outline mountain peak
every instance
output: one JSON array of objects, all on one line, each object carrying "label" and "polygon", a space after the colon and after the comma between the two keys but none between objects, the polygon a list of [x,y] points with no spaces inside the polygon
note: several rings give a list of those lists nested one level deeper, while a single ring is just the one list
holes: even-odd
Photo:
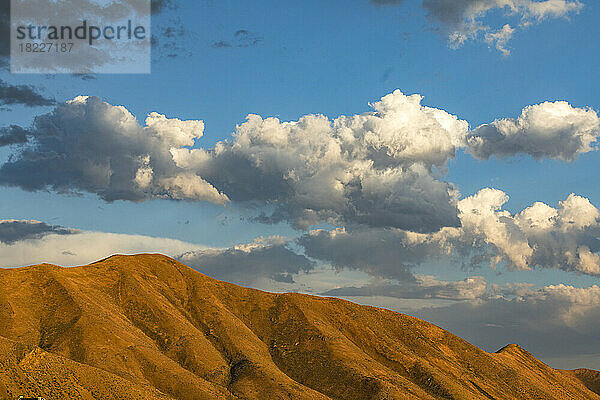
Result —
[{"label": "mountain peak", "polygon": [[497,351],[496,353],[511,352],[522,353],[526,351],[517,344],[513,343],[510,344],[508,344]]}]

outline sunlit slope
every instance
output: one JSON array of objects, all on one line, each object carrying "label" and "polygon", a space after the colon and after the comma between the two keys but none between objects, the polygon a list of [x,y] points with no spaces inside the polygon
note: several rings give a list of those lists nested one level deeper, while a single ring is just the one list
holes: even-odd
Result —
[{"label": "sunlit slope", "polygon": [[51,399],[236,399],[561,399],[600,399],[582,381],[579,373],[551,369],[517,346],[508,346],[496,354],[490,354],[427,322],[387,310],[358,305],[338,299],[294,294],[274,294],[241,287],[209,278],[164,255],[115,256],[90,265],[74,268],[63,268],[47,264],[17,269],[0,269],[0,397],[13,398],[20,394],[35,394]]}]

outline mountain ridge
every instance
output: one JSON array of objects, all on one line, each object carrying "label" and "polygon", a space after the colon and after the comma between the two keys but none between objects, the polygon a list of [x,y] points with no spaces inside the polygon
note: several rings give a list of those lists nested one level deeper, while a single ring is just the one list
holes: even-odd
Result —
[{"label": "mountain ridge", "polygon": [[133,256],[115,255],[84,266],[66,268],[48,264],[0,270],[0,351],[0,398],[15,398],[21,394],[44,396],[48,400],[56,398],[91,399],[145,398],[150,399],[446,399],[598,399],[599,373],[591,370],[564,371],[552,369],[516,345],[508,345],[494,353],[488,353],[430,323],[385,309],[359,305],[340,299],[292,293],[275,294],[218,281],[163,255],[142,254]]}]

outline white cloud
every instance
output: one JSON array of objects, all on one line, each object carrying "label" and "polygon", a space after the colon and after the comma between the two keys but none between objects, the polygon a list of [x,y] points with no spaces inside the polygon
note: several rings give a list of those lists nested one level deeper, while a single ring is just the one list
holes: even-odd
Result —
[{"label": "white cloud", "polygon": [[529,269],[533,267],[556,268],[585,274],[598,275],[600,268],[598,253],[600,249],[600,211],[585,198],[572,194],[565,200],[560,202],[557,209],[539,202],[514,215],[500,208],[508,201],[508,196],[501,191],[494,189],[483,189],[475,195],[466,198],[459,203],[460,217],[462,224],[461,229],[447,228],[434,235],[436,239],[453,241],[464,245],[481,241],[490,246],[492,251],[489,257],[493,265],[503,261],[511,268],[520,269]]},{"label": "white cloud", "polygon": [[487,32],[485,35],[485,39],[488,44],[492,45],[505,56],[510,55],[510,51],[507,47],[507,44],[516,30],[506,23],[502,28],[494,32]]},{"label": "white cloud", "polygon": [[505,12],[505,17],[517,17],[519,21],[519,27],[523,28],[534,23],[539,23],[546,19],[566,17],[573,13],[577,13],[583,8],[583,4],[576,0],[547,0],[543,1],[523,0],[424,0],[423,5],[429,18],[435,22],[440,24],[451,48],[457,48],[463,45],[467,40],[477,40],[483,33],[486,40],[494,44],[498,50],[507,55],[506,45],[514,30],[510,25],[506,24],[502,27],[494,28],[484,22],[486,15],[494,11]]},{"label": "white cloud", "polygon": [[487,159],[494,155],[501,157],[512,156],[521,153],[528,154],[537,159],[548,158],[574,161],[580,154],[595,150],[594,145],[600,133],[600,120],[596,112],[589,108],[574,108],[569,103],[561,101],[543,103],[525,107],[517,119],[504,118],[478,127],[468,134],[467,140],[469,152],[479,159]]},{"label": "white cloud", "polygon": [[557,0],[535,1],[524,1],[523,7],[525,11],[525,15],[526,19],[532,18],[540,21],[546,18],[555,18],[564,17],[573,12],[578,12],[583,8],[583,4],[579,1]]},{"label": "white cloud", "polygon": [[60,192],[85,191],[97,194],[107,201],[122,200],[140,201],[151,198],[169,198],[191,200],[206,200],[221,204],[228,202],[228,198],[198,176],[175,165],[169,150],[193,145],[195,140],[202,137],[204,126],[202,121],[183,121],[155,113],[149,115],[144,126],[140,126],[133,115],[124,107],[111,105],[96,97],[81,96],[57,106],[53,112],[37,117],[30,133],[34,141],[20,150],[15,161],[4,164],[0,170],[0,180],[3,184],[19,186],[27,190],[40,190],[48,187]]},{"label": "white cloud", "polygon": [[84,265],[114,254],[159,253],[171,256],[175,256],[185,252],[202,249],[204,246],[166,238],[157,238],[140,235],[121,234],[100,232],[88,232],[84,231],[75,234],[63,235],[51,233],[35,239],[26,239],[10,244],[0,243],[0,253],[1,267],[15,267],[43,263],[51,263],[64,266]]},{"label": "white cloud", "polygon": [[213,248],[173,239],[140,235],[87,231],[49,225],[41,221],[27,220],[0,220],[0,267],[16,267],[42,263],[51,263],[64,266],[84,265],[115,254],[160,253],[176,258],[189,266],[215,278],[246,285],[262,285],[268,288],[278,283],[294,285],[294,276],[311,271],[315,265],[313,261],[291,249],[288,240],[280,236],[266,237],[259,237],[250,243],[238,244],[230,248]]},{"label": "white cloud", "polygon": [[274,213],[256,218],[263,222],[288,222],[301,229],[325,222],[348,227],[360,225],[378,228],[393,228],[425,233],[458,226],[458,192],[454,186],[439,177],[458,149],[467,147],[470,153],[479,158],[510,156],[525,152],[536,158],[545,157],[570,161],[591,150],[600,132],[598,116],[592,109],[573,107],[565,102],[544,103],[524,108],[518,119],[502,119],[469,132],[468,123],[440,109],[424,106],[420,94],[406,95],[397,90],[370,105],[374,111],[331,119],[321,115],[306,115],[295,121],[284,122],[251,114],[237,128],[231,139],[217,142],[212,149],[193,148],[205,129],[202,121],[183,121],[152,112],[142,127],[125,107],[111,105],[95,97],[80,96],[56,107],[53,112],[37,117],[32,128],[28,130],[30,141],[15,148],[11,158],[0,167],[0,184],[31,190],[51,189],[61,193],[84,191],[96,194],[107,201],[121,200],[140,201],[158,198],[210,202],[222,204],[232,201],[258,207],[269,206]]},{"label": "white cloud", "polygon": [[201,137],[204,130],[204,125],[203,121],[198,121],[192,120],[184,121],[177,119],[170,119],[163,115],[153,112],[146,117],[146,126],[153,129],[160,138],[166,143],[171,144],[174,148],[185,146],[193,146],[197,138]]},{"label": "white cloud", "polygon": [[467,123],[441,110],[423,106],[419,95],[406,96],[398,90],[372,104],[375,111],[357,115],[340,117],[332,120],[320,115],[303,116],[298,121],[282,122],[277,119],[250,115],[246,122],[237,127],[233,142],[219,142],[211,154],[199,149],[176,154],[179,165],[196,165],[200,175],[227,194],[234,201],[260,201],[278,206],[276,214],[263,220],[270,221],[286,220],[301,228],[324,221],[336,223],[360,223],[372,226],[396,226],[419,231],[429,231],[457,223],[455,203],[452,186],[435,178],[432,172],[433,166],[444,166],[463,139],[468,127]]},{"label": "white cloud", "polygon": [[97,194],[107,201],[123,199],[137,201],[154,198],[204,200],[222,204],[229,200],[274,205],[276,214],[262,217],[264,221],[286,220],[301,228],[325,221],[337,223],[359,223],[374,226],[394,226],[419,231],[431,231],[458,224],[454,188],[433,175],[433,167],[443,168],[464,140],[469,124],[442,110],[421,105],[422,97],[417,95],[406,96],[398,90],[372,104],[373,112],[330,119],[320,115],[305,115],[297,121],[283,122],[250,114],[245,122],[237,127],[232,139],[219,142],[211,149],[189,149],[203,134],[203,121],[182,121],[152,112],[141,127],[130,112],[122,106],[113,106],[93,97],[81,96],[59,106],[51,113],[37,117],[31,131],[32,143],[15,152],[15,157],[0,168],[0,183],[34,191],[49,188],[61,192],[82,190]]},{"label": "white cloud", "polygon": [[[517,268],[528,269],[527,259],[532,255],[533,251],[522,231],[518,229],[509,212],[500,209],[510,198],[500,190],[487,188],[480,191],[476,194],[461,200],[459,207],[462,225],[459,232],[444,232],[439,235],[441,239],[447,234],[452,240],[456,238],[461,241],[468,242],[474,242],[479,239],[492,246],[508,258],[510,264]],[[498,256],[491,259],[493,263],[501,262],[502,257]]]},{"label": "white cloud", "polygon": [[411,280],[411,268],[428,260],[444,258],[474,265],[488,264],[495,268],[500,264],[510,269],[554,268],[577,273],[600,276],[600,211],[585,198],[572,194],[555,208],[538,202],[514,215],[502,208],[510,197],[500,190],[487,188],[458,202],[460,227],[446,227],[437,232],[425,234],[396,229],[381,229],[358,227],[350,229],[314,230],[300,237],[297,242],[303,246],[308,256],[326,261],[338,268],[358,269],[376,277]]}]

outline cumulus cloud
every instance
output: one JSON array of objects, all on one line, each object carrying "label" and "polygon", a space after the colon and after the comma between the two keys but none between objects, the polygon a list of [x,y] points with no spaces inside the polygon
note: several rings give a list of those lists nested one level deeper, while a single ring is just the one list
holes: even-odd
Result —
[{"label": "cumulus cloud", "polygon": [[514,215],[502,208],[510,197],[500,190],[486,188],[473,195],[460,200],[458,204],[461,227],[446,227],[437,232],[424,234],[395,229],[368,229],[361,227],[354,229],[314,230],[300,237],[297,242],[305,249],[308,256],[326,261],[339,268],[358,269],[375,277],[410,280],[412,268],[426,261],[443,258],[469,262],[471,266],[489,265],[495,268],[500,264],[509,269],[553,268],[587,275],[600,276],[600,211],[585,198],[572,194],[555,208],[538,202]]},{"label": "cumulus cloud", "polygon": [[555,18],[564,17],[573,12],[578,12],[583,8],[583,4],[577,0],[557,0],[535,1],[530,0],[528,1],[522,1],[522,4],[515,4],[511,7],[522,7],[524,11],[525,22],[532,19],[538,21],[548,18]]},{"label": "cumulus cloud", "polygon": [[202,121],[183,121],[155,113],[148,115],[145,126],[140,126],[132,115],[123,107],[110,105],[95,97],[81,96],[58,106],[50,113],[36,117],[33,127],[29,131],[33,141],[20,150],[17,157],[0,168],[0,182],[5,185],[19,186],[26,190],[40,190],[48,188],[61,192],[85,191],[97,194],[106,201],[123,200],[139,201],[151,198],[166,198],[186,200],[206,200],[218,203],[225,203],[228,198],[192,172],[176,167],[169,149],[193,145],[195,139],[202,135],[204,127]]},{"label": "cumulus cloud", "polygon": [[600,133],[600,120],[596,112],[589,108],[574,108],[569,103],[561,101],[543,103],[525,107],[517,119],[505,118],[478,127],[469,133],[467,137],[468,149],[471,154],[480,159],[487,159],[494,155],[501,157],[512,156],[520,153],[528,154],[537,159],[545,158],[558,159],[569,161],[575,160],[580,154],[595,150],[594,145]]},{"label": "cumulus cloud", "polygon": [[219,142],[211,152],[199,149],[177,151],[174,155],[177,164],[185,168],[194,165],[202,177],[236,201],[259,201],[277,206],[274,215],[264,216],[263,221],[289,221],[301,228],[323,221],[338,223],[357,223],[372,226],[394,226],[419,231],[432,231],[444,226],[453,226],[457,224],[454,190],[452,186],[437,179],[432,172],[433,168],[445,166],[466,133],[468,124],[441,110],[423,106],[419,95],[406,96],[398,90],[373,104],[374,112],[350,116],[344,116],[331,120],[321,115],[302,116],[298,121],[282,122],[277,119],[250,115],[245,123],[238,126],[232,141]]},{"label": "cumulus cloud", "polygon": [[445,281],[439,280],[432,276],[416,276],[415,281],[411,282],[396,283],[386,280],[378,280],[359,287],[350,286],[332,289],[321,294],[329,296],[378,296],[393,297],[403,299],[427,299],[460,300],[474,300],[482,298],[486,293],[488,289],[487,281],[482,277],[478,276],[470,277],[460,281]]},{"label": "cumulus cloud", "polygon": [[600,211],[585,198],[572,194],[555,208],[539,202],[513,215],[501,208],[509,199],[504,192],[494,189],[484,189],[474,195],[466,198],[459,203],[460,217],[463,226],[457,229],[449,228],[434,234],[434,241],[438,240],[451,246],[458,243],[464,246],[473,243],[479,243],[492,252],[487,257],[493,265],[503,262],[510,268],[518,269],[543,268],[555,268],[584,274],[600,276],[600,258],[597,253],[600,249]]},{"label": "cumulus cloud", "polygon": [[420,95],[406,95],[397,90],[370,105],[374,111],[331,119],[321,115],[306,115],[295,121],[283,122],[278,119],[251,115],[237,127],[231,139],[218,142],[212,149],[197,148],[196,140],[203,136],[203,121],[183,121],[153,112],[141,126],[126,108],[109,104],[95,97],[81,96],[58,106],[51,112],[37,117],[27,132],[29,143],[17,149],[10,160],[0,168],[0,184],[20,187],[26,190],[50,189],[63,193],[83,191],[97,194],[106,201],[122,200],[139,201],[156,198],[213,202],[221,205],[231,201],[259,207],[268,206],[272,213],[258,215],[257,220],[269,223],[285,221],[300,229],[324,222],[352,228],[361,226],[429,233],[444,227],[458,227],[458,193],[454,186],[439,178],[457,149],[466,147],[478,158],[526,153],[536,158],[547,157],[572,161],[580,154],[592,150],[598,134],[598,116],[593,110],[573,107],[563,101],[526,107],[518,119],[503,119],[469,131],[468,123],[440,109],[424,106]]},{"label": "cumulus cloud", "polygon": [[[600,288],[596,285],[585,288],[579,288],[568,285],[561,284],[537,288],[522,288],[517,295],[502,295],[484,300],[463,302],[444,307],[424,309],[414,313],[420,317],[431,321],[489,351],[495,351],[509,343],[518,343],[536,356],[546,360],[553,361],[551,365],[557,368],[582,367],[581,361],[572,362],[592,353],[597,347],[597,333],[600,328]],[[596,361],[588,367],[598,368],[600,364]]]},{"label": "cumulus cloud", "polygon": [[579,12],[583,7],[582,3],[576,0],[547,0],[543,1],[525,0],[424,0],[423,5],[429,19],[441,26],[451,48],[457,48],[463,45],[467,40],[476,40],[483,34],[488,42],[493,43],[499,51],[506,55],[508,51],[505,47],[515,28],[507,24],[500,28],[494,28],[484,22],[486,15],[494,11],[504,12],[507,17],[517,17],[519,29],[535,23],[539,23],[546,19],[566,17],[571,14]]},{"label": "cumulus cloud", "polygon": [[39,239],[46,235],[52,234],[57,235],[68,235],[77,233],[79,231],[55,225],[49,225],[43,222],[34,220],[17,220],[12,219],[8,220],[0,220],[0,243],[11,244],[22,240],[31,239]]},{"label": "cumulus cloud", "polygon": [[270,279],[278,282],[293,283],[293,275],[312,270],[314,266],[314,262],[290,249],[285,239],[277,237],[259,238],[248,244],[242,244],[226,249],[208,249],[186,253],[178,257],[180,261],[212,277],[240,284],[253,285],[264,279]]},{"label": "cumulus cloud", "polygon": [[203,133],[202,121],[181,121],[153,113],[148,116],[144,127],[123,107],[110,105],[94,97],[80,97],[56,107],[53,112],[37,117],[30,131],[33,143],[16,153],[14,159],[0,167],[0,184],[18,186],[28,190],[52,189],[61,192],[81,190],[97,194],[107,201],[123,199],[137,201],[153,198],[205,200],[223,204],[229,200],[272,205],[276,210],[274,214],[261,217],[265,222],[288,221],[300,228],[325,221],[374,226],[390,226],[425,232],[458,225],[455,189],[437,178],[433,169],[443,168],[464,140],[469,124],[442,110],[423,106],[419,95],[406,96],[398,90],[373,104],[374,112],[331,119],[321,115],[308,115],[291,122],[251,115],[238,127],[232,139],[218,142],[213,149],[190,148]]}]

